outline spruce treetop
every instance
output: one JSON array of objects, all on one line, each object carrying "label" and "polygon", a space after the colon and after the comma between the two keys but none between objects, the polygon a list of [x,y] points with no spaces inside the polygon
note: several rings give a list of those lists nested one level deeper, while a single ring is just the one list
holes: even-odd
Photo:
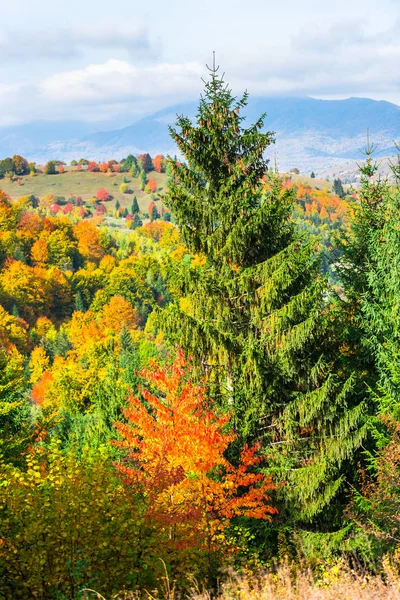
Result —
[{"label": "spruce treetop", "polygon": [[186,116],[177,116],[177,129],[170,127],[170,133],[184,158],[183,162],[169,160],[174,175],[165,201],[175,216],[178,227],[189,250],[215,257],[223,248],[239,220],[244,223],[252,219],[253,213],[260,201],[262,185],[261,180],[265,174],[268,162],[264,156],[264,151],[275,140],[271,132],[262,133],[265,114],[261,116],[255,124],[247,128],[243,127],[244,116],[240,113],[247,103],[248,95],[246,91],[240,99],[233,97],[232,92],[218,72],[214,65],[210,72],[210,80],[205,82],[205,90],[201,97],[195,125]]}]

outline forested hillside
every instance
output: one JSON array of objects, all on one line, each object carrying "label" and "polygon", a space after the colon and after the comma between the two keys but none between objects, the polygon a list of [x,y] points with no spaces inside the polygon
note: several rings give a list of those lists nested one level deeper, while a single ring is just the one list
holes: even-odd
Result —
[{"label": "forested hillside", "polygon": [[275,139],[263,115],[251,126],[243,118],[248,96],[237,99],[212,69],[194,121],[183,115],[169,131],[182,159],[145,154],[99,163],[78,158],[68,165],[53,160],[40,167],[17,155],[0,161],[0,483],[0,600],[74,600],[87,597],[180,597],[205,591],[225,597],[328,598],[349,593],[349,598],[395,598],[399,591],[400,329],[400,163],[393,162],[391,180],[381,177],[368,142],[358,189],[290,174],[279,174],[265,158]]}]

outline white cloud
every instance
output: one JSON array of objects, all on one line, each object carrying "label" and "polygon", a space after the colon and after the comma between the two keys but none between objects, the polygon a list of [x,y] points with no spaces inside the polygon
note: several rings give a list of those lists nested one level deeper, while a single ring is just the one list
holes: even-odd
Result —
[{"label": "white cloud", "polygon": [[[400,83],[398,73],[400,46],[394,33],[395,25],[387,31],[370,32],[364,24],[349,22],[346,26],[332,24],[328,29],[321,26],[317,32],[310,27],[300,31],[284,45],[271,47],[265,43],[261,48],[259,42],[242,54],[232,55],[223,66],[227,73],[226,78],[237,94],[246,89],[252,94],[309,95],[319,97],[360,95],[391,99],[400,103]],[[104,61],[90,64],[83,68],[62,71],[31,84],[0,84],[0,123],[46,119],[70,118],[95,121],[111,120],[122,114],[130,122],[143,115],[174,103],[198,98],[203,87],[201,78],[206,76],[206,67],[198,62],[161,62],[139,67],[136,61],[111,58]],[[118,36],[99,30],[94,33],[76,34],[76,38],[104,49],[104,44],[113,44]],[[129,43],[127,35],[124,43]]]},{"label": "white cloud", "polygon": [[185,96],[199,89],[200,77],[204,70],[198,63],[175,64],[163,63],[148,67],[135,67],[126,61],[110,59],[103,64],[94,64],[82,69],[56,74],[43,81],[40,85],[41,92],[45,100],[64,103],[78,103],[82,102],[99,103],[159,97],[167,98]]},{"label": "white cloud", "polygon": [[136,57],[155,58],[159,52],[159,44],[151,40],[146,29],[139,29],[119,27],[93,25],[89,28],[59,28],[30,31],[0,31],[0,57],[5,60],[32,61],[39,59],[55,60],[76,58],[82,56],[87,49],[95,50],[124,49]]}]

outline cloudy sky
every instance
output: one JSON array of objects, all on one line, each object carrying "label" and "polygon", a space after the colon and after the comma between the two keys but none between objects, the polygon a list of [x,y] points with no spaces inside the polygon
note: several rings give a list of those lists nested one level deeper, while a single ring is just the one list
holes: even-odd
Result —
[{"label": "cloudy sky", "polygon": [[14,3],[2,0],[0,34],[0,126],[42,119],[86,120],[116,125],[129,124],[141,116],[170,104],[198,98],[202,88],[201,77],[206,76],[205,63],[210,63],[213,49],[230,85],[238,92],[247,89],[252,95],[308,95],[321,98],[342,98],[352,96],[363,96],[400,103],[400,0],[288,0],[196,0],[153,0],[149,1],[71,0],[59,3],[52,0],[19,0],[17,13]]}]

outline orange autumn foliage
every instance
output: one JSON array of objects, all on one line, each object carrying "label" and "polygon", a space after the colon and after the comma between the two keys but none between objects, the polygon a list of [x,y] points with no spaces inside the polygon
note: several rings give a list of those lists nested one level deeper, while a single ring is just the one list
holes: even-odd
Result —
[{"label": "orange autumn foliage", "polygon": [[53,377],[50,371],[46,371],[43,375],[33,386],[31,392],[31,397],[32,401],[40,406],[44,406],[46,399],[46,393],[49,386],[53,382]]},{"label": "orange autumn foliage", "polygon": [[154,169],[155,171],[160,173],[164,172],[164,163],[165,159],[163,155],[161,154],[154,156],[153,163]]},{"label": "orange autumn foliage", "polygon": [[151,239],[159,244],[161,248],[169,247],[175,247],[179,242],[179,231],[175,226],[167,222],[158,220],[146,224],[136,230],[141,235],[145,236],[146,238]]},{"label": "orange autumn foliage", "polygon": [[96,262],[101,260],[105,254],[105,249],[101,241],[100,233],[94,224],[88,221],[82,220],[74,228],[74,234],[78,241],[78,250],[87,260]]},{"label": "orange autumn foliage", "polygon": [[48,244],[46,240],[40,239],[33,244],[31,251],[31,258],[33,263],[38,266],[44,266],[48,262],[49,258]]},{"label": "orange autumn foliage", "polygon": [[154,178],[150,178],[148,181],[147,186],[149,190],[151,193],[155,193],[157,189],[157,184]]},{"label": "orange autumn foliage", "polygon": [[103,314],[100,322],[104,329],[119,333],[125,327],[130,329],[138,326],[140,318],[137,310],[133,308],[129,302],[120,296],[113,296],[103,309]]},{"label": "orange autumn foliage", "polygon": [[84,313],[79,311],[74,312],[68,326],[68,336],[75,349],[82,354],[89,348],[95,344],[105,339],[105,335],[100,328],[96,320],[93,312],[90,310]]},{"label": "orange autumn foliage", "polygon": [[154,394],[144,387],[140,392],[144,401],[137,397],[130,397],[129,407],[123,412],[129,424],[119,422],[115,426],[124,440],[115,444],[128,449],[129,459],[116,465],[127,483],[141,487],[147,510],[148,523],[156,523],[169,531],[168,538],[173,548],[195,547],[210,550],[216,537],[221,538],[232,517],[243,516],[269,520],[277,510],[269,505],[270,493],[275,487],[270,478],[254,469],[262,460],[257,454],[258,446],[251,448],[245,447],[241,453],[239,466],[235,467],[223,455],[236,436],[227,430],[229,415],[218,416],[206,395],[205,389],[186,380],[187,372],[183,356],[179,355],[171,368],[142,369],[140,375],[152,389],[158,390]]}]

